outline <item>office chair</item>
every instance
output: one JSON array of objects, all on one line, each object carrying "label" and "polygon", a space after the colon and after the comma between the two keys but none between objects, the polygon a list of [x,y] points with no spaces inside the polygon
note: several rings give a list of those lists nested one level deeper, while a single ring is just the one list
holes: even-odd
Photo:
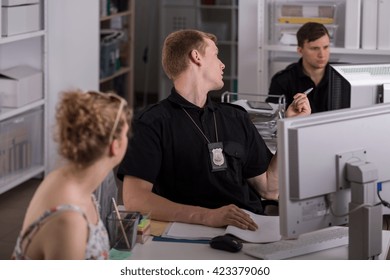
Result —
[{"label": "office chair", "polygon": [[264,210],[264,214],[268,216],[279,216],[279,211],[278,207],[279,205],[278,201],[272,200],[262,200],[262,206]]}]

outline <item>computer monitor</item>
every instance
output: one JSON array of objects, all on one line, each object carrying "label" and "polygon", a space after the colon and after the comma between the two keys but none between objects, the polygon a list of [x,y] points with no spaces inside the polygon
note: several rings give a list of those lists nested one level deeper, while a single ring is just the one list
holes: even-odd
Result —
[{"label": "computer monitor", "polygon": [[[381,240],[382,220],[382,205],[371,207],[379,202],[377,194],[377,182],[382,182],[382,188],[390,188],[390,103],[386,104],[377,104],[372,106],[317,113],[306,117],[287,118],[278,121],[278,159],[280,199],[279,204],[280,226],[281,234],[287,238],[296,237],[303,233],[309,232],[336,225],[358,224],[366,218],[371,220],[368,225],[363,225],[361,229],[353,231],[360,236],[354,236],[354,243],[358,243],[355,238],[364,238],[360,235],[367,235],[370,241],[374,235]],[[359,203],[369,205],[368,210],[355,211],[357,220],[347,213]],[[359,181],[369,180],[368,186],[362,186]],[[361,169],[362,174],[356,172],[356,168]],[[351,244],[351,229],[349,235]],[[355,193],[360,191],[364,193]]]},{"label": "computer monitor", "polygon": [[353,108],[371,105],[379,103],[389,102],[390,98],[390,64],[350,64],[346,65],[338,64],[330,64],[329,71],[329,93],[328,106],[329,110],[333,110],[345,108]]}]

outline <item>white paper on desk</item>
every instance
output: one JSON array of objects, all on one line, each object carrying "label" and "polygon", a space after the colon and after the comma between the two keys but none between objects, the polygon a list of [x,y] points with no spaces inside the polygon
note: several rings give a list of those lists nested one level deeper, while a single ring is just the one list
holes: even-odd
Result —
[{"label": "white paper on desk", "polygon": [[224,234],[226,228],[215,228],[201,225],[176,222],[173,222],[167,230],[162,236],[163,237],[173,238],[177,239],[200,240],[209,240],[216,236]]},{"label": "white paper on desk", "polygon": [[273,242],[281,240],[280,230],[279,223],[279,216],[270,216],[258,215],[248,211],[243,210],[248,213],[258,226],[258,229],[255,231],[245,230],[238,228],[234,226],[227,226],[225,233],[227,234],[231,234],[247,242],[254,243],[264,243]]},{"label": "white paper on desk", "polygon": [[281,238],[279,226],[279,216],[268,216],[258,215],[245,210],[243,211],[247,212],[258,225],[259,227],[256,231],[244,230],[238,228],[234,226],[229,226],[226,228],[216,228],[199,225],[174,222],[161,237],[166,237],[179,239],[198,240],[209,240],[218,235],[231,234],[247,242],[256,243],[261,243],[274,242],[280,240]]}]

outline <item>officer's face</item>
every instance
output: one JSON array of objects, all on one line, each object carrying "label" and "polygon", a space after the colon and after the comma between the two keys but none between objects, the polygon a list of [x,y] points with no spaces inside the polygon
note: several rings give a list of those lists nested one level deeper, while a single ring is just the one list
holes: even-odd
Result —
[{"label": "officer's face", "polygon": [[325,68],[329,60],[330,52],[330,38],[326,35],[316,40],[311,42],[305,41],[302,47],[298,47],[298,53],[300,53],[305,64],[311,67],[316,69]]}]

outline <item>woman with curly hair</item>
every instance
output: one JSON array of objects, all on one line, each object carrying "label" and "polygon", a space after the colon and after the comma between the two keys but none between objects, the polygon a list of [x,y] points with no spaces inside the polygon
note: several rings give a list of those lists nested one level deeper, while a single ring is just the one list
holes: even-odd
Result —
[{"label": "woman with curly hair", "polygon": [[65,160],[63,165],[46,176],[35,193],[28,207],[20,234],[12,258],[20,259],[108,259],[109,244],[107,232],[99,215],[98,206],[93,194],[107,175],[122,159],[125,153],[128,141],[129,121],[131,117],[131,113],[126,101],[116,94],[95,92],[76,91],[63,92],[62,98],[57,107],[56,119],[57,127],[55,139],[58,143],[59,153]]}]

